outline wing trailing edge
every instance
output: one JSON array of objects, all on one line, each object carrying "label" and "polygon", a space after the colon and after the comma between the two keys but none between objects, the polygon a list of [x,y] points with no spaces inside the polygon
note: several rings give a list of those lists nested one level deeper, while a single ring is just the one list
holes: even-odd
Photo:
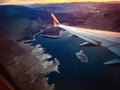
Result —
[{"label": "wing trailing edge", "polygon": [[67,31],[76,36],[78,36],[78,37],[83,39],[87,41],[88,42],[89,42],[89,43],[84,43],[81,45],[85,46],[88,45],[88,47],[91,42],[91,45],[92,44],[96,46],[102,46],[108,49],[113,52],[117,55],[120,56],[120,33],[118,32],[116,32],[106,31],[93,29],[81,28],[70,26],[64,25],[59,23],[59,22],[55,16],[53,15],[55,14],[51,14],[53,21],[55,26],[59,27]]}]

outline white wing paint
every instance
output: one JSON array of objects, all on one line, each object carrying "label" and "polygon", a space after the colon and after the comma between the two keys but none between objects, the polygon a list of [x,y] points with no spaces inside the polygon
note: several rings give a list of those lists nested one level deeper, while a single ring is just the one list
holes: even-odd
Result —
[{"label": "white wing paint", "polygon": [[91,44],[98,46],[103,46],[110,50],[119,56],[120,56],[120,33],[118,32],[114,32],[99,30],[95,30],[91,29],[81,28],[70,26],[68,26],[60,24],[56,17],[52,14],[51,15],[54,22],[54,25],[66,30],[67,31],[74,35],[75,35],[89,42],[89,43],[93,43]]}]

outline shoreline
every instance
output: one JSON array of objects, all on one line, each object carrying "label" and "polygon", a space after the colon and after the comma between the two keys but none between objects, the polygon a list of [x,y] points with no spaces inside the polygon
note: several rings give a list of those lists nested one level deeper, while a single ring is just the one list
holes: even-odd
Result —
[{"label": "shoreline", "polygon": [[47,38],[51,38],[55,39],[61,37],[61,30],[60,33],[57,37],[57,35],[53,35],[41,34],[41,31],[40,31],[32,36],[34,37],[28,40],[22,40],[24,43],[27,42],[35,41],[37,36],[46,37]]}]

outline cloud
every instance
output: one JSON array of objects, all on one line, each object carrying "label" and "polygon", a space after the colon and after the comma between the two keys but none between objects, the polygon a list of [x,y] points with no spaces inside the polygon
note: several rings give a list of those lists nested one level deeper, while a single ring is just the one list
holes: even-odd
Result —
[{"label": "cloud", "polygon": [[9,0],[0,0],[0,3],[4,3],[9,2]]},{"label": "cloud", "polygon": [[3,4],[29,4],[42,3],[40,4],[45,3],[47,2],[44,0],[0,0],[0,3]]}]

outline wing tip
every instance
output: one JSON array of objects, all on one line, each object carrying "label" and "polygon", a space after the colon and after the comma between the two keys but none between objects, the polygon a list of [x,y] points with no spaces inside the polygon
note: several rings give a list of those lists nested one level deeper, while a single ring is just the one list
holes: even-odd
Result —
[{"label": "wing tip", "polygon": [[60,23],[53,13],[51,13],[51,15],[53,22],[55,26],[59,25]]}]

